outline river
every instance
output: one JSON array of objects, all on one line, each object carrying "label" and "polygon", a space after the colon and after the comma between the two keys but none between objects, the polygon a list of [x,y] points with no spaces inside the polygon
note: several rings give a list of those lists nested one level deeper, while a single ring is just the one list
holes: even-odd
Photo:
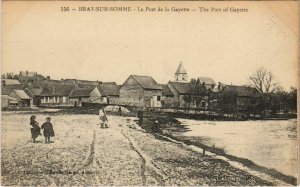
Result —
[{"label": "river", "polygon": [[198,137],[204,145],[214,146],[224,148],[227,154],[249,159],[259,165],[275,169],[285,174],[293,176],[297,176],[297,122],[295,119],[289,120],[254,121],[203,121],[195,120],[177,119],[190,130],[182,134],[185,136]]}]

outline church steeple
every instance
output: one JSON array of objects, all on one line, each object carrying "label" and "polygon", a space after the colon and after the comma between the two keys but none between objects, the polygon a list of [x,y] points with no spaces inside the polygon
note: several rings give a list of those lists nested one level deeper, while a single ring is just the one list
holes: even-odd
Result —
[{"label": "church steeple", "polygon": [[187,73],[184,67],[183,66],[181,60],[180,63],[175,73],[175,81],[178,82],[187,82]]}]

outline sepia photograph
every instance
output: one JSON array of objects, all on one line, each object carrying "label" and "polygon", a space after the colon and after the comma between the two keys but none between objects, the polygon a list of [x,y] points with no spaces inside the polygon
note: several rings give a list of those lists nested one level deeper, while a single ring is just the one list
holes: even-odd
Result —
[{"label": "sepia photograph", "polygon": [[295,186],[299,185],[299,135],[297,113],[298,67],[299,53],[299,11],[298,1],[25,1],[3,0],[2,4],[1,79],[1,186]]}]

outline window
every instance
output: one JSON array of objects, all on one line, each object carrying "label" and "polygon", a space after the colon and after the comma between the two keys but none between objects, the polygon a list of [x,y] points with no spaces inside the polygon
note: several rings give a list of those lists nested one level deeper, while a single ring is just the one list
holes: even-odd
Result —
[{"label": "window", "polygon": [[58,104],[60,99],[58,95],[57,100]]},{"label": "window", "polygon": [[63,96],[63,103],[66,103],[66,98],[67,97]]},{"label": "window", "polygon": [[56,97],[54,95],[53,100],[54,104],[56,101]]},{"label": "window", "polygon": [[206,102],[202,102],[201,105],[203,107],[207,106],[206,105]]},{"label": "window", "polygon": [[160,101],[161,99],[161,97],[159,96],[157,96],[157,101]]}]

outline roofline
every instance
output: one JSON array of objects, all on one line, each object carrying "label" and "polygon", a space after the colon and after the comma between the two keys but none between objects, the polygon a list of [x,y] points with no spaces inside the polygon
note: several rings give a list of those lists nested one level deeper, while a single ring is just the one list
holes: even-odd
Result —
[{"label": "roofline", "polygon": [[33,95],[35,96],[35,94],[31,92],[28,88],[25,88],[24,90],[25,92],[25,89]]},{"label": "roofline", "polygon": [[151,76],[147,76],[135,75],[130,75],[123,84],[132,76],[138,83],[141,87],[142,86],[143,89],[150,90],[161,90],[164,88],[158,88],[160,89],[156,88],[145,88],[134,76],[149,77],[158,85],[160,86]]},{"label": "roofline", "polygon": [[[100,86],[101,88],[107,97],[108,96],[109,96],[105,90],[101,85],[102,84],[99,84],[99,88]],[[98,88],[99,92],[101,91],[99,90]]]}]

